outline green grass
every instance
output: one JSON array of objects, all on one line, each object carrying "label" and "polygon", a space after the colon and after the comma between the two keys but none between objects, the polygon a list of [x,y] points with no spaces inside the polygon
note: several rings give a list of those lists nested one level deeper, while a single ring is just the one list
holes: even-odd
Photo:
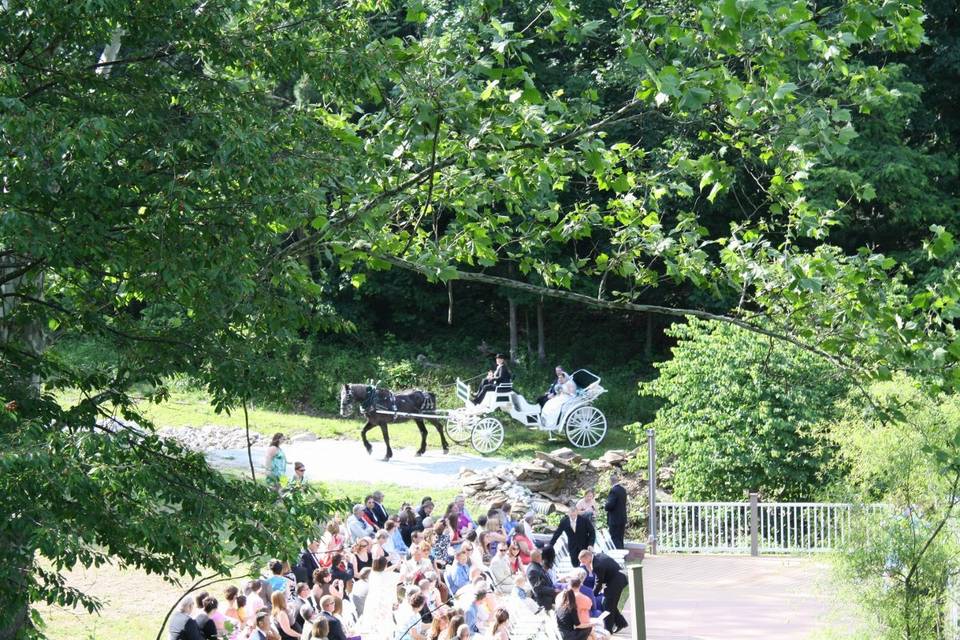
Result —
[{"label": "green grass", "polygon": [[321,484],[326,488],[331,498],[337,498],[348,497],[353,504],[361,503],[364,497],[375,490],[383,491],[385,504],[390,512],[396,512],[404,502],[412,504],[415,508],[419,506],[423,497],[428,496],[432,498],[438,509],[442,510],[450,503],[459,492],[456,488],[434,488],[410,487],[389,483],[366,483],[339,481],[332,482],[326,480]]},{"label": "green grass", "polygon": [[[175,390],[168,401],[160,404],[142,403],[138,409],[158,427],[201,427],[207,425],[216,425],[244,428],[244,418],[241,410],[217,414],[204,393],[187,390]],[[277,432],[288,434],[311,432],[321,438],[358,440],[363,421],[359,418],[345,419],[315,416],[253,407],[248,410],[251,429],[267,435]],[[550,450],[570,444],[565,438],[559,436],[550,441],[547,433],[524,428],[507,415],[498,412],[497,417],[503,422],[506,431],[504,443],[495,455],[511,459],[532,458],[536,450]],[[622,426],[610,425],[604,441],[597,447],[577,451],[586,458],[597,458],[610,449],[631,449],[637,446],[632,434],[625,432]],[[413,421],[391,426],[390,434],[392,447],[419,447],[419,434]],[[432,425],[428,425],[428,448],[440,448],[439,439]],[[382,442],[380,430],[376,428],[367,434],[371,442]],[[66,393],[60,397],[63,403],[76,403],[77,396]],[[452,449],[472,451],[469,446],[457,445],[451,442]]]}]

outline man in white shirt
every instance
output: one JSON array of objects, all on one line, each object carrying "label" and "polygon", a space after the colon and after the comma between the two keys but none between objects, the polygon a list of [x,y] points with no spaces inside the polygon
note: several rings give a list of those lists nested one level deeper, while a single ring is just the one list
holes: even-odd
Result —
[{"label": "man in white shirt", "polygon": [[509,594],[513,589],[513,582],[512,577],[514,573],[510,565],[510,559],[508,555],[508,546],[504,543],[499,543],[495,554],[490,563],[490,572],[494,581],[493,588],[497,593],[504,594]]}]

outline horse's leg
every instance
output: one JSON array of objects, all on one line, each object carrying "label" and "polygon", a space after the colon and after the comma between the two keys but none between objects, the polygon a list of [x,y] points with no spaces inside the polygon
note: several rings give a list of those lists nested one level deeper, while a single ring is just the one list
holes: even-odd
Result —
[{"label": "horse's leg", "polygon": [[386,445],[386,453],[383,459],[385,461],[389,461],[392,457],[392,450],[390,445],[388,429],[388,425],[385,420],[379,423],[385,445]]},{"label": "horse's leg", "polygon": [[363,427],[361,431],[361,438],[364,446],[368,454],[372,454],[372,447],[367,438],[367,432],[374,426],[372,422],[368,419],[366,423]]},{"label": "horse's leg", "polygon": [[430,419],[430,421],[435,427],[440,437],[443,450],[445,454],[449,452],[449,447],[448,442],[445,437],[444,429],[442,425],[438,420],[434,419]]},{"label": "horse's leg", "polygon": [[421,445],[419,449],[416,453],[416,456],[421,456],[426,451],[427,441],[427,431],[423,421],[421,418],[416,418],[415,421],[421,436]]}]

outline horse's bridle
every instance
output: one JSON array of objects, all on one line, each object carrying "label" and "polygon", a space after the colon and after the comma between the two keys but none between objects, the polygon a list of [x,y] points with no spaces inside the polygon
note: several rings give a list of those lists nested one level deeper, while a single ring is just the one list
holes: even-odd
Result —
[{"label": "horse's bridle", "polygon": [[349,414],[352,415],[356,406],[357,402],[353,392],[351,385],[344,385],[345,392],[341,401],[341,415],[344,415],[344,407],[349,405]]}]

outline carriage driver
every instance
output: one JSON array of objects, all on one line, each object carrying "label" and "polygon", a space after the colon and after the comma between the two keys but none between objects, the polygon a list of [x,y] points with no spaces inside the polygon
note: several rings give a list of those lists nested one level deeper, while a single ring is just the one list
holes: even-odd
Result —
[{"label": "carriage driver", "polygon": [[502,353],[497,353],[495,357],[496,365],[495,370],[488,372],[487,377],[480,385],[473,399],[474,404],[481,403],[487,391],[495,389],[498,385],[508,383],[512,381],[512,375],[506,363],[506,358]]}]

